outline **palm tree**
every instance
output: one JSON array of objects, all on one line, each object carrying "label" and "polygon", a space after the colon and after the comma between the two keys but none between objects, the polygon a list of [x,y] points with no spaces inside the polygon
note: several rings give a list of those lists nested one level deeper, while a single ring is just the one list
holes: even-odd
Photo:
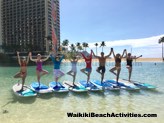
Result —
[{"label": "palm tree", "polygon": [[76,51],[74,43],[73,45],[72,43],[70,47],[71,51],[71,52],[75,52]]},{"label": "palm tree", "polygon": [[96,56],[97,54],[97,49],[98,43],[95,43],[96,49]]},{"label": "palm tree", "polygon": [[77,51],[78,51],[80,46],[82,45],[78,42],[76,43]]},{"label": "palm tree", "polygon": [[102,51],[103,53],[103,49],[105,45],[106,47],[105,42],[106,41],[102,41],[100,45],[101,48],[102,46]]},{"label": "palm tree", "polygon": [[159,39],[159,43],[162,43],[162,59],[164,63],[164,57],[163,52],[164,50],[163,49],[164,37],[162,37]]},{"label": "palm tree", "polygon": [[86,52],[86,48],[89,47],[88,43],[84,42],[83,43],[82,45],[85,49]]},{"label": "palm tree", "polygon": [[62,45],[64,46],[68,46],[69,44],[69,42],[66,38],[64,41],[63,39]]},{"label": "palm tree", "polygon": [[65,51],[66,46],[68,51],[69,40],[65,39],[64,41],[63,39],[62,45],[64,48]]},{"label": "palm tree", "polygon": [[84,49],[83,48],[81,45],[78,47],[78,51],[79,49],[80,51]]}]

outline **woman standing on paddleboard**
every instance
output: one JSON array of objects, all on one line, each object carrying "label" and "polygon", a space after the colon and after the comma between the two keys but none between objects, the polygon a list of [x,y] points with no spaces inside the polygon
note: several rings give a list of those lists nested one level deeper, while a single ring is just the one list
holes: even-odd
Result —
[{"label": "woman standing on paddleboard", "polygon": [[[90,79],[90,75],[92,71],[92,64],[91,66],[92,62],[92,57],[93,51],[91,50],[90,56],[89,53],[86,57],[82,52],[81,54],[85,60],[86,66],[85,68],[81,69],[81,72],[87,75],[87,85]],[[86,72],[85,73],[85,71],[86,71]]]},{"label": "woman standing on paddleboard", "polygon": [[74,84],[75,82],[77,70],[77,66],[78,58],[75,56],[74,55],[72,59],[69,59],[71,63],[72,67],[72,69],[68,72],[66,73],[69,75],[73,77],[73,85],[76,85]]},{"label": "woman standing on paddleboard", "polygon": [[62,77],[63,75],[64,77],[64,73],[60,70],[60,66],[62,61],[64,57],[64,55],[61,56],[61,58],[59,54],[56,54],[58,53],[54,50],[53,49],[54,53],[54,54],[51,53],[50,57],[54,65],[54,70],[53,71],[55,79],[56,84],[57,86],[58,79]]},{"label": "woman standing on paddleboard", "polygon": [[126,52],[126,58],[125,56],[127,63],[126,69],[127,67],[129,74],[129,82],[130,82],[132,71],[132,65],[133,59],[137,59],[143,56],[141,55],[137,57],[135,56],[131,56],[131,53],[127,53],[127,50]]},{"label": "woman standing on paddleboard", "polygon": [[[118,85],[118,82],[121,69],[121,60],[123,57],[126,50],[126,48],[123,52],[122,57],[119,53],[115,55],[114,51],[113,49],[113,54],[115,61],[115,65],[111,70],[110,68],[110,72],[112,72],[115,76],[116,74],[116,80]],[[117,73],[113,72],[117,70]]]},{"label": "woman standing on paddleboard", "polygon": [[37,80],[39,84],[39,88],[40,86],[40,80],[41,76],[42,76],[49,73],[47,72],[49,71],[45,71],[47,70],[42,69],[42,65],[44,61],[48,60],[48,59],[50,55],[49,54],[46,58],[42,59],[40,58],[42,57],[41,54],[37,54],[37,58],[35,59],[32,58],[32,54],[30,51],[30,60],[37,63],[35,64],[37,65],[36,68]]},{"label": "woman standing on paddleboard", "polygon": [[17,52],[18,63],[19,63],[21,70],[20,68],[20,72],[16,73],[16,75],[14,75],[14,78],[22,78],[22,87],[20,91],[24,89],[23,88],[27,74],[27,65],[29,62],[29,54],[26,61],[26,57],[21,57],[20,59],[19,52]]}]

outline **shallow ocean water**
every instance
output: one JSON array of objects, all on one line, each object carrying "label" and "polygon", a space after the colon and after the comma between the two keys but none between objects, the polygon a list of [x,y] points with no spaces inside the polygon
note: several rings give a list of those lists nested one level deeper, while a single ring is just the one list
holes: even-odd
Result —
[{"label": "shallow ocean water", "polygon": [[[73,93],[74,92],[70,92],[66,94],[60,94],[54,93],[39,95],[37,97],[23,98],[15,96],[12,91],[12,86],[19,80],[12,77],[18,70],[19,72],[19,67],[0,67],[0,104],[1,108],[0,113],[0,119],[1,123],[39,123],[46,123],[44,122],[53,123],[78,123],[101,123],[99,122],[108,123],[142,123],[140,122],[149,123],[163,123],[164,110],[164,63],[157,63],[155,66],[154,62],[146,62],[138,63],[138,62],[133,64],[132,80],[136,80],[142,82],[148,83],[157,86],[157,90],[148,90],[132,91],[122,90],[119,92],[115,92],[107,90],[103,92]],[[92,112],[100,114],[105,113],[121,113],[152,114],[157,114],[157,117],[143,117],[139,118],[135,117],[68,117],[67,114],[68,112],[79,113],[88,113]],[[47,84],[51,81],[53,81],[53,77],[52,73],[53,65],[44,65],[43,68],[51,72],[41,78],[42,83]],[[26,84],[29,85],[32,81],[36,81],[35,66],[28,66],[28,75],[26,79]],[[110,73],[109,74],[109,69],[115,64],[109,61],[106,66],[106,70],[105,79],[113,79],[116,77]],[[78,66],[77,81],[82,79],[86,79],[86,76],[81,73],[80,69],[86,66],[84,63],[79,63]],[[100,79],[100,75],[95,72],[98,63],[94,61],[91,79]],[[126,68],[124,61],[122,67],[120,78],[128,78],[128,72]],[[69,63],[62,63],[61,70],[65,72],[65,73],[69,71],[71,67]],[[68,80],[73,80],[70,76],[66,75],[59,81]]]}]

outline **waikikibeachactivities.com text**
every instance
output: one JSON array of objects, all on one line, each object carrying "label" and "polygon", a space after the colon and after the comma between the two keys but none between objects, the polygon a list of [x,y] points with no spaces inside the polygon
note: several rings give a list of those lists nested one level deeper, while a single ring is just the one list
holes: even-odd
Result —
[{"label": "waikikibeachactivities.com text", "polygon": [[157,117],[157,114],[144,114],[130,113],[99,113],[89,112],[90,113],[82,112],[84,113],[77,112],[79,113],[68,112],[67,115],[69,117]]}]

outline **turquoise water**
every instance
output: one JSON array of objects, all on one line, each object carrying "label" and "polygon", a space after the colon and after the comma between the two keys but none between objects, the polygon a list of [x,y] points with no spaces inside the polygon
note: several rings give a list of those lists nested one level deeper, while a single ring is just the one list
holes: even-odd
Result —
[{"label": "turquoise water", "polygon": [[[151,90],[130,91],[122,90],[119,92],[106,91],[104,92],[91,92],[80,94],[70,92],[67,94],[55,94],[55,93],[40,95],[36,97],[28,98],[21,98],[14,95],[11,89],[14,84],[19,80],[12,77],[18,70],[19,72],[19,67],[0,67],[0,104],[1,108],[0,113],[0,119],[1,123],[46,123],[44,122],[51,123],[78,123],[101,123],[142,123],[140,122],[149,123],[163,123],[164,110],[164,63],[158,63],[155,66],[153,62],[146,62],[144,63],[138,63],[134,64],[133,70],[132,79],[135,80],[152,84],[158,87],[155,91]],[[76,113],[79,112],[84,113],[82,112],[90,113],[88,112],[101,113],[132,113],[143,114],[147,113],[152,114],[157,114],[158,117],[141,118],[115,117],[103,117],[69,118],[67,116],[67,112],[72,112]],[[28,66],[28,75],[26,80],[26,84],[29,85],[32,81],[36,81],[35,66]],[[42,77],[42,82],[46,84],[53,80],[52,72],[53,66],[51,65],[47,65],[43,67],[51,73]],[[86,76],[81,73],[79,70],[85,66],[83,63],[79,63],[78,68],[77,81],[81,79],[86,79]],[[111,62],[107,64],[107,70],[105,75],[105,79],[111,79],[115,78],[112,74],[107,71],[114,65]],[[91,77],[93,79],[99,79],[100,75],[95,72],[97,65],[96,61],[93,65],[93,69]],[[123,62],[120,78],[127,78],[128,72]],[[61,69],[65,72],[69,71],[71,67],[69,63],[63,63]],[[60,80],[72,80],[71,76],[66,75]],[[4,112],[5,109],[8,112]]]}]

